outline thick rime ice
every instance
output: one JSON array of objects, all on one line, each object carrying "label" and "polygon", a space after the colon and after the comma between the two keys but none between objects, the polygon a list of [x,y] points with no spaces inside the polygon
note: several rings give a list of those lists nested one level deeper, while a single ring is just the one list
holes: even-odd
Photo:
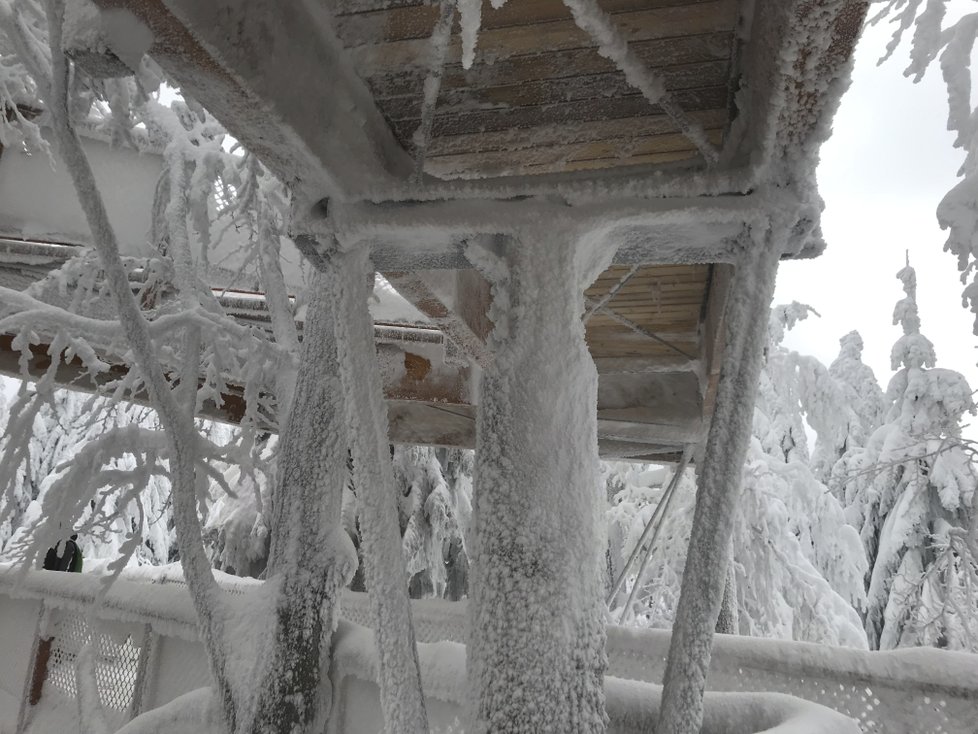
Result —
[{"label": "thick rime ice", "polygon": [[741,483],[741,472],[749,441],[753,409],[767,331],[767,315],[773,293],[781,242],[787,231],[775,225],[763,233],[745,237],[735,271],[725,315],[725,346],[714,413],[701,468],[700,483],[682,587],[664,681],[663,702],[659,724],[660,734],[694,734],[699,731],[703,713],[703,697],[714,629],[722,600],[727,573],[726,560]]},{"label": "thick rime ice", "polygon": [[333,252],[321,262],[335,294],[337,330],[343,348],[339,354],[342,389],[346,397],[346,419],[352,432],[353,479],[358,493],[366,584],[370,595],[377,646],[380,653],[379,682],[385,719],[385,731],[390,733],[427,731],[427,718],[421,685],[397,512],[394,475],[387,440],[388,417],[373,337],[373,325],[368,309],[368,284],[372,284],[365,249],[350,253]]},{"label": "thick rime ice", "polygon": [[[340,375],[336,318],[339,288],[333,272],[315,274],[304,324],[303,352],[289,421],[284,428],[279,459],[278,482],[272,497],[271,538],[267,584],[274,592],[274,618],[269,651],[263,656],[251,685],[255,690],[253,723],[240,730],[265,734],[305,731],[317,715],[328,714],[329,700],[320,701],[329,659],[329,640],[337,619],[339,592],[352,577],[357,565],[356,552],[341,523],[342,497],[348,479],[346,414]],[[244,718],[243,706],[239,705],[239,720]]]},{"label": "thick rime ice", "polygon": [[581,270],[573,244],[552,231],[534,230],[502,255],[469,251],[493,286],[493,361],[483,374],[477,430],[468,651],[468,670],[476,728],[480,732],[603,732],[607,725],[602,684],[606,662],[602,572],[605,540],[598,469],[595,404],[598,378],[584,342],[582,288],[588,276]]}]

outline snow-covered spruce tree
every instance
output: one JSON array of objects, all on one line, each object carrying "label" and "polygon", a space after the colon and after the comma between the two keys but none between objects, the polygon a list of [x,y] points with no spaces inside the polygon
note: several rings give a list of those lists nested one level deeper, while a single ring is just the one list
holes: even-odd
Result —
[{"label": "snow-covered spruce tree", "polygon": [[[814,476],[809,466],[802,408],[813,366],[811,360],[781,347],[784,330],[808,314],[807,307],[795,304],[774,308],[743,481],[743,494],[733,533],[734,586],[740,634],[861,647],[867,645],[856,609],[865,606],[865,594],[862,582],[867,566],[857,532],[846,523],[842,506]],[[695,499],[695,483],[690,475],[677,489],[680,493],[665,518],[645,576],[636,623],[667,627],[672,621],[685,562],[685,553]],[[608,477],[623,488],[617,491],[608,515],[613,567],[630,553],[661,494],[666,477],[651,471],[625,473],[619,470]],[[827,378],[825,367],[821,366],[822,380]],[[823,385],[818,395],[830,391]]]},{"label": "snow-covered spruce tree", "polygon": [[959,434],[962,415],[976,411],[969,386],[961,373],[935,367],[936,357],[932,343],[920,332],[914,269],[908,266],[898,272],[906,296],[895,306],[894,319],[904,330],[891,351],[892,368],[897,371],[888,385],[886,422],[870,436],[866,447],[848,462],[856,471],[847,485],[848,514],[860,531],[870,562],[866,632],[874,650],[910,645],[931,645],[978,650],[978,596],[978,569],[974,552],[973,506],[978,475]]},{"label": "snow-covered spruce tree", "polygon": [[[818,435],[812,459],[813,472],[845,506],[845,485],[853,471],[851,464],[859,455],[871,435],[882,423],[884,411],[884,395],[871,368],[860,360],[864,342],[858,332],[853,331],[840,338],[840,352],[829,368],[829,375],[833,381],[833,400],[817,401],[817,390],[805,402],[814,407],[809,411],[810,421]],[[818,382],[817,378],[812,380],[813,384]]]}]

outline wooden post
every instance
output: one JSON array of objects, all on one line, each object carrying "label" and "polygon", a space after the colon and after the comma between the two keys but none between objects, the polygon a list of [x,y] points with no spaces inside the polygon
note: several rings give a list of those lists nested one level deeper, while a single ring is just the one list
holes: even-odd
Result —
[{"label": "wooden post", "polygon": [[756,394],[781,244],[780,229],[771,228],[758,240],[747,239],[734,272],[725,319],[725,350],[722,359],[714,413],[700,470],[699,485],[683,581],[665,674],[658,734],[695,734],[700,731],[703,714],[703,698],[710,661],[713,637],[722,602],[728,567],[728,548],[740,494],[742,470],[749,441]]},{"label": "wooden post", "polygon": [[470,596],[470,630],[467,665],[478,732],[604,732],[608,723],[604,708],[603,676],[606,665],[603,584],[605,534],[602,491],[598,470],[596,406],[597,374],[585,344],[582,322],[584,280],[575,246],[549,232],[504,248],[502,256],[481,253],[487,261],[478,263],[492,282],[494,329],[489,343],[494,356],[483,375],[477,424]]}]

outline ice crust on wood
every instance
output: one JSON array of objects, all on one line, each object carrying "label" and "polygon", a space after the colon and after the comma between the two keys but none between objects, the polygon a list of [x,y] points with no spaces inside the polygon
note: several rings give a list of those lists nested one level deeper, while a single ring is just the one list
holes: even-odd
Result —
[{"label": "ice crust on wood", "polygon": [[476,732],[604,732],[607,726],[602,681],[606,664],[602,573],[605,538],[598,475],[595,411],[597,376],[583,339],[583,282],[587,277],[578,249],[538,229],[500,256],[486,251],[469,251],[493,286],[493,361],[483,374],[478,421],[474,498],[468,671]]}]

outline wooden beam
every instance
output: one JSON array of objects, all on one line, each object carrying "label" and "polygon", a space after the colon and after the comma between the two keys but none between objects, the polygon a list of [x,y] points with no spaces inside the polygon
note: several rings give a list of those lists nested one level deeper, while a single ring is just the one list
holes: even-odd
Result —
[{"label": "wooden beam", "polygon": [[95,0],[102,10],[127,9],[153,33],[153,42],[148,52],[181,87],[209,110],[283,182],[298,187],[301,200],[313,203],[329,196],[357,198],[375,186],[404,180],[410,175],[411,159],[395,140],[362,81],[358,77],[335,36],[328,12],[317,3],[289,0],[274,2],[274,12],[265,12],[246,0]]},{"label": "wooden beam", "polygon": [[704,315],[701,325],[701,342],[703,346],[703,408],[704,420],[708,423],[713,413],[720,371],[720,357],[723,351],[723,319],[728,298],[733,271],[733,265],[716,264],[712,266],[709,290],[706,301]]},{"label": "wooden beam", "polygon": [[[390,271],[382,273],[395,290],[426,316],[468,359],[482,367],[488,366],[490,355],[486,342],[489,333],[486,326],[489,301],[488,285],[473,269],[456,271],[460,275],[423,271]],[[453,291],[451,308],[444,298],[438,295],[431,283],[439,278],[444,279],[449,278]]]}]

